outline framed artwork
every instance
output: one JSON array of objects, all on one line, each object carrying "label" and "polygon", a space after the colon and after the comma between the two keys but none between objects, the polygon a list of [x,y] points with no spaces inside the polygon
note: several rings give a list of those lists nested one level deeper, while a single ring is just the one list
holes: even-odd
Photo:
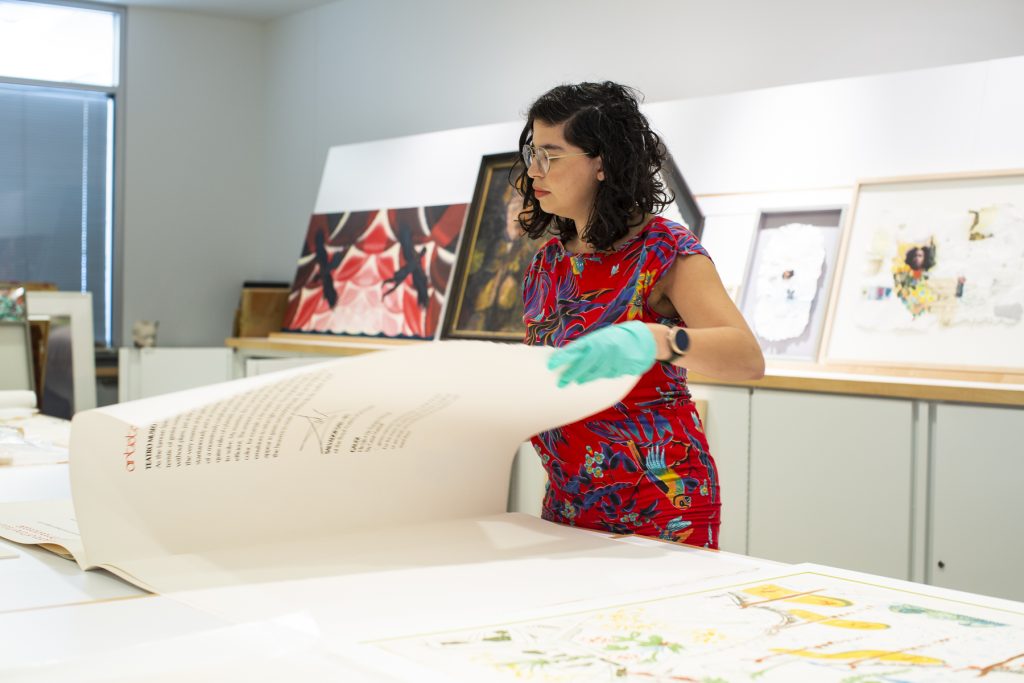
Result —
[{"label": "framed artwork", "polygon": [[934,176],[865,181],[858,184],[856,198],[842,252],[841,273],[833,295],[825,360],[829,363],[852,363],[964,369],[1000,369],[1020,372],[1024,367],[1024,206],[1024,170],[952,176]]},{"label": "framed artwork", "polygon": [[524,336],[522,288],[523,277],[535,252],[547,238],[532,240],[521,235],[517,217],[522,208],[522,199],[510,183],[509,174],[518,157],[518,153],[502,153],[483,157],[459,253],[442,331],[442,338],[479,339],[501,341],[522,341]]},{"label": "framed artwork", "polygon": [[294,332],[433,340],[447,293],[456,246],[466,213],[467,204],[448,205],[338,213],[314,214],[311,219],[284,314],[283,331]]},{"label": "framed artwork", "polygon": [[25,289],[20,283],[14,282],[0,282],[0,321],[10,321],[23,322],[27,319],[25,305]]},{"label": "framed artwork", "polygon": [[675,198],[674,206],[666,207],[664,215],[668,218],[685,224],[697,238],[701,239],[703,233],[705,218],[671,154],[667,154],[662,170],[662,179],[673,194]]},{"label": "framed artwork", "polygon": [[28,290],[26,294],[26,307],[30,318],[44,316],[50,319],[45,388],[48,393],[59,389],[61,394],[65,391],[69,392],[71,414],[83,410],[95,408],[97,403],[92,295],[88,292],[56,291],[38,291]]},{"label": "framed artwork", "polygon": [[816,361],[840,242],[843,207],[761,212],[752,242],[741,292],[740,308],[767,358]]}]

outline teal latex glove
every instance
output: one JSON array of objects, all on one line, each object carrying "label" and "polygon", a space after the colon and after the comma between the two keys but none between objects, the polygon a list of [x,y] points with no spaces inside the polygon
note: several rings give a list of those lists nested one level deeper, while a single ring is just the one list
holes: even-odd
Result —
[{"label": "teal latex glove", "polygon": [[563,367],[557,385],[562,388],[572,382],[582,384],[596,379],[617,377],[623,375],[641,375],[655,364],[657,348],[654,337],[647,325],[640,321],[631,321],[623,323],[614,324],[584,335],[557,350],[548,360],[548,369],[553,370]]}]

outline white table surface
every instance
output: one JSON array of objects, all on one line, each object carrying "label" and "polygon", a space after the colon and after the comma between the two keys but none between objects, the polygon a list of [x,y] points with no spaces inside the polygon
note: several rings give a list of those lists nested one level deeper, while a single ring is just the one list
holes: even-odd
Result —
[{"label": "white table surface", "polygon": [[[83,571],[73,562],[36,547],[19,545],[0,540],[0,548],[16,555],[0,561],[0,682],[74,681],[234,681],[331,680],[348,681],[443,680],[423,672],[396,674],[397,678],[367,668],[366,660],[328,632],[331,619],[351,625],[358,601],[351,598],[330,603],[313,581],[297,580],[293,586],[267,585],[267,591],[288,589],[281,595],[300,596],[306,591],[306,601],[287,601],[282,610],[246,609],[222,610],[232,602],[232,591],[211,591],[208,596],[161,596],[149,594],[102,570]],[[402,611],[435,600],[434,611],[458,604],[457,595],[436,588],[452,582],[445,565],[390,574],[397,579],[390,594],[365,595],[362,617],[395,623]],[[0,502],[66,498],[70,496],[67,465],[0,467]],[[644,587],[651,575],[640,558],[666,546],[650,539],[626,538],[614,541],[618,549],[637,544],[637,555],[629,554],[629,563],[636,562],[638,587]],[[673,554],[700,553],[707,560],[720,559],[723,564],[760,560],[672,547]],[[566,562],[544,556],[539,563],[550,567],[536,576],[547,577]],[[365,574],[345,579],[349,588],[373,584]],[[243,586],[233,594],[259,596],[262,586]],[[570,571],[568,579],[585,582],[600,580]],[[488,578],[487,562],[476,565],[480,582]],[[466,595],[484,595],[486,586],[464,588]],[[487,590],[500,590],[508,600],[508,581]],[[763,562],[772,572],[786,566]],[[395,537],[403,548],[409,545]]]}]

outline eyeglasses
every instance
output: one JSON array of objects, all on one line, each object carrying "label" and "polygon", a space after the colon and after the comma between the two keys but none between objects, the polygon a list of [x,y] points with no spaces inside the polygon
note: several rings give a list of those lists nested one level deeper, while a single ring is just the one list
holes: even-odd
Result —
[{"label": "eyeglasses", "polygon": [[586,152],[556,155],[550,155],[547,149],[543,147],[537,148],[530,144],[523,146],[521,151],[523,159],[527,169],[531,167],[534,160],[536,160],[542,175],[546,175],[550,168],[551,161],[562,158],[580,156],[591,156]]}]

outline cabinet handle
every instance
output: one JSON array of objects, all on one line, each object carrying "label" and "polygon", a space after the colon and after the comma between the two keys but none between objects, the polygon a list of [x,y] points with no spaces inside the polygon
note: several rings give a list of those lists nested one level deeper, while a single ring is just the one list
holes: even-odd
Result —
[{"label": "cabinet handle", "polygon": [[940,560],[937,564],[939,569],[943,569],[945,568],[945,564],[944,562]]}]

